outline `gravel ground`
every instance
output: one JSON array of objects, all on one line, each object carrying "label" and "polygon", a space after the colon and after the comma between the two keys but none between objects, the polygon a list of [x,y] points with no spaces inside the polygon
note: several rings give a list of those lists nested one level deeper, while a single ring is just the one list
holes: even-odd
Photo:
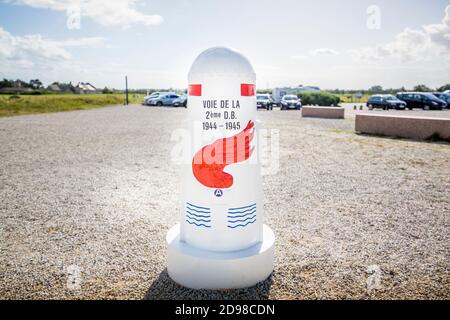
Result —
[{"label": "gravel ground", "polygon": [[[422,142],[357,135],[353,133],[352,107],[348,105],[349,117],[345,120],[303,119],[297,111],[260,111],[258,115],[264,127],[280,129],[280,166],[277,174],[264,176],[264,192],[265,222],[272,227],[277,237],[274,274],[266,281],[249,289],[220,291],[195,291],[180,287],[169,279],[165,268],[165,236],[168,229],[177,222],[178,168],[168,160],[173,143],[170,139],[171,133],[183,120],[185,109],[116,106],[94,110],[5,118],[0,119],[0,298],[47,299],[89,299],[112,298],[135,299],[220,298],[290,299],[343,298],[420,299],[450,298],[450,197],[450,144]],[[450,111],[427,113],[448,116]]]}]

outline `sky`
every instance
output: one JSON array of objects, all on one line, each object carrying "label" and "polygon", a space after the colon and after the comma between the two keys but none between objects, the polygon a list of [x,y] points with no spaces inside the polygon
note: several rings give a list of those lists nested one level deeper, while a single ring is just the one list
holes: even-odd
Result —
[{"label": "sky", "polygon": [[124,75],[127,75],[130,88],[186,88],[189,69],[196,56],[209,47],[218,46],[229,46],[243,53],[251,62],[255,70],[259,89],[281,86],[314,85],[326,89],[366,89],[374,85],[380,85],[386,88],[412,87],[417,84],[425,84],[434,88],[450,82],[450,0],[315,0],[311,1],[287,0],[148,0],[0,0],[0,78],[29,80],[37,78],[46,84],[54,82],[89,82],[100,88],[107,87],[124,88]]}]

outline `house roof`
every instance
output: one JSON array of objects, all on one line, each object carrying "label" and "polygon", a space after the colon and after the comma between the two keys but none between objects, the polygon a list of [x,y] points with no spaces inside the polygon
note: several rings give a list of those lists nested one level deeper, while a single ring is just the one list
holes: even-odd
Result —
[{"label": "house roof", "polygon": [[94,91],[97,90],[96,87],[91,84],[87,82],[86,83],[82,82],[79,82],[76,87],[77,88],[84,90],[90,91]]}]

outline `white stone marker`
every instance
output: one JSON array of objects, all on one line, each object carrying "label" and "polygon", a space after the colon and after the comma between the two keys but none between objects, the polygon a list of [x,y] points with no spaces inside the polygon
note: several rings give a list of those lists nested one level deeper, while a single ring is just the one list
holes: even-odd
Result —
[{"label": "white stone marker", "polygon": [[255,73],[249,61],[241,54],[231,49],[220,47],[215,47],[202,52],[196,59],[191,67],[188,77],[189,86],[187,115],[191,137],[201,136],[201,142],[191,150],[191,162],[183,165],[182,172],[181,209],[181,222],[170,229],[166,237],[168,248],[168,273],[175,282],[190,288],[201,289],[224,289],[248,287],[266,279],[273,270],[274,235],[271,229],[263,223],[262,185],[255,125],[256,116]]}]

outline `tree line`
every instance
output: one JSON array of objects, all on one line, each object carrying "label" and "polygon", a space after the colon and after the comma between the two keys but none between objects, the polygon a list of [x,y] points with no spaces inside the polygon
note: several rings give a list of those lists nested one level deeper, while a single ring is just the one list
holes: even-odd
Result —
[{"label": "tree line", "polygon": [[22,88],[39,89],[43,88],[43,86],[42,82],[38,79],[33,79],[28,82],[19,79],[15,80],[11,80],[3,78],[5,79],[1,80],[0,81],[0,89],[3,88]]},{"label": "tree line", "polygon": [[354,94],[358,93],[365,94],[394,94],[400,92],[412,91],[417,92],[435,92],[433,91],[442,92],[450,89],[450,83],[436,88],[432,88],[423,84],[419,84],[415,86],[409,90],[404,87],[398,88],[383,88],[382,86],[378,85],[373,86],[366,90],[342,90],[338,89],[332,90],[326,90],[332,93],[339,94]]},{"label": "tree line", "polygon": [[[410,91],[404,87],[398,88],[384,88],[379,85],[374,85],[368,89],[356,90],[344,90],[340,89],[328,90],[323,90],[325,91],[337,94],[354,94],[358,93],[365,94],[394,94],[398,92]],[[2,80],[0,80],[0,89],[7,88],[21,88],[37,90],[40,89],[44,89],[43,83],[38,79],[33,79],[28,82],[18,79],[14,80],[5,78]],[[419,84],[413,87],[411,91],[419,92],[430,92],[437,91],[442,92],[450,89],[450,83],[436,88],[432,88],[427,86],[423,84]],[[58,82],[54,82],[50,85],[56,85],[62,90],[68,90],[74,86],[70,83]],[[270,89],[263,89],[258,91],[258,93],[270,93],[273,91]],[[105,87],[102,91],[106,93],[112,92],[112,90]],[[138,90],[129,90],[132,91],[140,92],[144,93],[146,91],[143,88]]]}]

